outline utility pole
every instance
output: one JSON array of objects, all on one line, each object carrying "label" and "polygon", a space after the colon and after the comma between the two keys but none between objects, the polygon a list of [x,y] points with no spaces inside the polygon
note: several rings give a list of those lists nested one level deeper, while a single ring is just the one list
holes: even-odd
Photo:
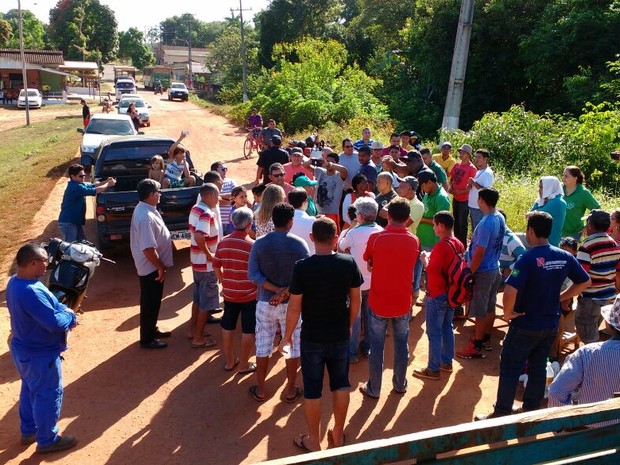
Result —
[{"label": "utility pole", "polygon": [[191,26],[192,24],[190,20],[189,24],[188,45],[188,56],[189,64],[188,62],[189,68],[188,66],[189,72],[189,86],[191,90],[193,87],[193,78],[192,59],[192,55],[191,34]]},{"label": "utility pole", "polygon": [[458,26],[456,36],[447,95],[444,111],[442,126],[445,129],[458,129],[459,123],[460,113],[464,90],[464,83],[465,79],[473,19],[474,7],[475,0],[461,0],[461,7]]},{"label": "utility pole", "polygon": [[234,18],[234,11],[238,11],[240,14],[240,24],[241,46],[242,70],[242,89],[243,101],[244,103],[248,101],[247,88],[247,71],[246,52],[244,34],[243,11],[252,11],[252,8],[243,10],[242,4],[242,0],[239,0],[239,9],[235,10],[231,9],[231,13],[233,13]]},{"label": "utility pole", "polygon": [[28,86],[26,66],[25,59],[24,47],[23,34],[23,16],[21,6],[21,0],[18,0],[19,31],[20,54],[22,65],[22,72],[23,84],[25,96],[25,105],[26,125],[30,127],[29,99],[28,98]]}]

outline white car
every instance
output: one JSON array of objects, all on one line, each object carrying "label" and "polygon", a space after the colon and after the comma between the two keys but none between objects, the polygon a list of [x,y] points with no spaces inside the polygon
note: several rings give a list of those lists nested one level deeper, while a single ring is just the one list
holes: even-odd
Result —
[{"label": "white car", "polygon": [[189,96],[189,92],[185,84],[177,82],[173,82],[168,89],[168,100],[179,99],[183,101],[188,101]]},{"label": "white car", "polygon": [[[38,90],[28,88],[28,108],[41,108],[43,105],[43,100],[42,96]],[[25,99],[26,94],[23,88],[20,92],[17,102],[18,108],[25,108],[26,104]]]},{"label": "white car", "polygon": [[90,122],[86,128],[77,128],[78,132],[84,134],[80,148],[81,160],[82,165],[89,168],[93,163],[93,155],[103,140],[111,136],[132,136],[143,133],[137,132],[130,117],[125,114],[98,113],[91,116]]},{"label": "white car", "polygon": [[118,114],[127,114],[128,108],[131,103],[134,103],[136,109],[140,115],[141,120],[148,126],[150,126],[150,117],[148,109],[151,107],[145,102],[143,98],[138,95],[134,94],[127,94],[122,96],[117,106],[118,108]]}]

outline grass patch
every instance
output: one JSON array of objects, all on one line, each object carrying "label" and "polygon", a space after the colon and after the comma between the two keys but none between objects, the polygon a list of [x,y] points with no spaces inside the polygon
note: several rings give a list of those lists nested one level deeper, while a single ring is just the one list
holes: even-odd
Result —
[{"label": "grass patch", "polygon": [[2,143],[0,149],[0,214],[3,224],[3,233],[0,237],[0,263],[8,256],[12,256],[19,246],[21,234],[31,223],[34,213],[38,211],[51,190],[73,160],[79,145],[81,136],[75,129],[82,124],[79,118],[53,119],[33,124],[29,127],[24,126],[15,128],[2,132]]}]

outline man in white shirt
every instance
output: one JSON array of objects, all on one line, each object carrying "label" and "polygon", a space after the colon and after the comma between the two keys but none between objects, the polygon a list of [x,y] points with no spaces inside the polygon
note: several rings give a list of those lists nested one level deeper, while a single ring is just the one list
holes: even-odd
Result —
[{"label": "man in white shirt", "polygon": [[468,203],[472,224],[472,232],[484,216],[478,205],[478,191],[484,188],[488,188],[492,186],[494,182],[494,174],[492,170],[488,165],[488,161],[490,154],[488,150],[484,149],[478,149],[475,153],[474,163],[478,170],[474,178],[470,178],[467,184],[469,191],[469,196]]},{"label": "man in white shirt", "polygon": [[[352,255],[360,270],[364,281],[360,288],[362,293],[361,307],[356,321],[353,326],[349,347],[349,357],[350,363],[356,363],[358,359],[358,350],[368,357],[369,352],[368,323],[368,301],[371,279],[371,274],[363,257],[369,237],[373,234],[384,230],[375,221],[378,210],[378,204],[371,197],[362,197],[357,199],[353,205],[356,209],[358,225],[346,231],[341,236],[338,245],[339,251],[348,253]],[[362,323],[363,318],[364,336],[363,340],[360,344],[360,335]]]},{"label": "man in white shirt", "polygon": [[344,190],[350,189],[352,186],[352,178],[359,172],[361,165],[359,161],[358,152],[354,150],[353,142],[349,139],[344,139],[342,143],[342,153],[339,154],[339,164],[347,169],[347,176],[344,182]]},{"label": "man in white shirt", "polygon": [[[289,232],[289,233],[294,234],[304,240],[308,246],[310,255],[315,254],[315,248],[314,243],[310,238],[310,234],[312,231],[312,226],[316,218],[307,214],[306,211],[308,204],[308,195],[304,188],[296,188],[288,193],[288,202],[292,205],[295,210],[293,225]],[[317,181],[310,181],[313,185],[317,185]]]}]

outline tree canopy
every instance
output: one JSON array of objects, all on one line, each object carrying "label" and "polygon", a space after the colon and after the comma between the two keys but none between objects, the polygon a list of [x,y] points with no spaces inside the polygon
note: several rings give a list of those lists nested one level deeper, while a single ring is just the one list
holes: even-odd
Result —
[{"label": "tree canopy", "polygon": [[[23,22],[24,47],[32,49],[45,49],[47,41],[45,27],[43,23],[29,10],[22,10]],[[11,9],[4,15],[0,14],[0,47],[11,48],[19,48],[19,14],[17,9]]]},{"label": "tree canopy", "polygon": [[156,61],[152,51],[145,43],[144,38],[144,34],[135,28],[130,28],[126,31],[121,31],[119,34],[119,46],[118,57],[122,59],[131,59],[133,67],[141,68],[152,64]]}]

